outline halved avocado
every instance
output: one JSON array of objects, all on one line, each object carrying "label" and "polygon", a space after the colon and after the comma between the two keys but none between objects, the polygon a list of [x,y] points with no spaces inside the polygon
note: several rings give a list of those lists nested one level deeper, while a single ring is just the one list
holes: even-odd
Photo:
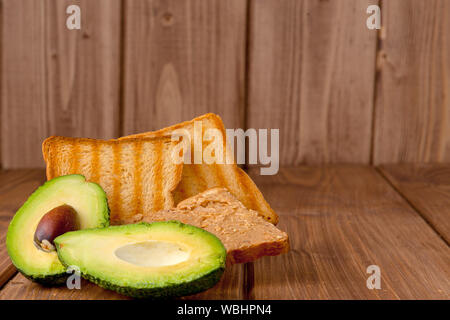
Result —
[{"label": "halved avocado", "polygon": [[62,284],[68,276],[65,272],[66,268],[60,263],[56,251],[47,252],[36,244],[35,237],[37,227],[44,215],[53,209],[64,205],[74,210],[76,214],[77,224],[79,229],[105,227],[109,226],[109,210],[106,195],[102,188],[97,184],[86,181],[83,175],[68,175],[55,178],[47,182],[36,190],[16,213],[9,226],[7,234],[6,244],[9,255],[13,263],[20,272],[30,279],[48,285]]},{"label": "halved avocado", "polygon": [[202,229],[175,221],[144,223],[70,232],[56,238],[55,242],[59,257],[64,265],[78,267],[83,277],[107,289],[113,290],[125,295],[138,298],[160,298],[180,296],[193,294],[207,289],[215,285],[220,279],[225,269],[226,251],[223,245],[217,237]]}]

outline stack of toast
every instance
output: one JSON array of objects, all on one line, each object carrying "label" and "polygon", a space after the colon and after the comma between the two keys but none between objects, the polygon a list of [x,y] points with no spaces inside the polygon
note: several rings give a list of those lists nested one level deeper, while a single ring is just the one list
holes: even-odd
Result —
[{"label": "stack of toast", "polygon": [[[43,142],[43,154],[47,167],[47,179],[70,174],[83,174],[88,181],[98,183],[106,192],[111,213],[111,224],[128,224],[142,221],[146,222],[176,220],[202,228],[216,235],[228,250],[228,263],[245,263],[267,255],[277,255],[287,251],[289,247],[287,234],[275,227],[278,221],[278,217],[249,176],[235,164],[233,159],[217,163],[184,164],[176,159],[181,141],[175,141],[171,135],[176,131],[182,129],[194,137],[194,123],[201,122],[203,131],[212,128],[220,131],[224,149],[228,150],[226,143],[224,126],[219,116],[210,113],[182,123],[156,131],[143,133],[112,140],[100,140],[51,136]],[[194,139],[190,139],[192,153],[194,151]],[[203,148],[209,143],[202,140]],[[224,157],[230,157],[228,151]]]}]

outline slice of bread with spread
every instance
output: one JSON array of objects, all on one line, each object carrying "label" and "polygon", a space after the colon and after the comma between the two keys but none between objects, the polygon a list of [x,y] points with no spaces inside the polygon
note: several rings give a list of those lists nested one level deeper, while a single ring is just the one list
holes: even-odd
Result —
[{"label": "slice of bread with spread", "polygon": [[135,222],[149,222],[175,220],[202,228],[216,235],[224,245],[227,250],[227,264],[251,262],[263,256],[274,256],[289,251],[288,235],[264,219],[255,211],[247,209],[240,201],[224,188],[213,188],[189,198],[179,203],[176,208],[160,211],[155,213],[147,212],[142,216],[137,215]]},{"label": "slice of bread with spread", "polygon": [[168,209],[174,206],[173,191],[179,183],[181,179],[183,165],[174,162],[176,142],[172,142],[170,137],[145,138],[121,140],[101,140],[52,136],[46,139],[42,144],[43,156],[47,166],[47,179],[70,174],[80,174],[85,176],[88,181],[98,183],[106,192],[111,213],[111,224],[127,224],[134,220],[136,215],[145,212],[153,212],[164,209]]},{"label": "slice of bread with spread", "polygon": [[[264,198],[261,192],[247,174],[235,164],[233,159],[234,155],[224,152],[222,163],[232,163],[230,164],[219,164],[215,163],[211,164],[201,163],[203,164],[185,164],[183,168],[182,178],[174,193],[175,203],[196,195],[201,192],[216,187],[221,187],[226,188],[240,201],[248,208],[256,211],[266,220],[276,225],[278,222],[278,217]],[[202,138],[206,130],[211,129],[216,129],[222,134],[222,140],[223,150],[227,150],[225,128],[220,117],[212,113],[208,113],[199,117],[156,131],[137,134],[120,138],[119,140],[152,137],[170,136],[177,130],[184,129],[190,134],[191,150],[191,159],[193,163],[195,147],[194,146],[194,126],[195,122],[201,122],[202,133],[200,138]],[[202,145],[203,151],[211,142],[200,140]],[[225,161],[225,156],[229,158],[228,162]]]}]

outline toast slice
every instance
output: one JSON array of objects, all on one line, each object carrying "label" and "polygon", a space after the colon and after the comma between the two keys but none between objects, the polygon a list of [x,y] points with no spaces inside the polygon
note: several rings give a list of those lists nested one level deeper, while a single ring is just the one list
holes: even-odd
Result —
[{"label": "toast slice", "polygon": [[116,140],[99,140],[80,138],[73,138],[52,136],[46,139],[42,146],[44,159],[47,165],[47,180],[63,175],[74,174],[82,174],[89,181],[98,183],[106,192],[110,209],[111,224],[125,224],[134,220],[134,215],[144,212],[150,212],[173,207],[174,202],[172,193],[181,179],[183,164],[176,164],[173,158],[176,142],[172,142],[170,138],[166,137],[140,139]]},{"label": "toast slice", "polygon": [[272,224],[263,219],[257,212],[248,209],[230,193],[224,188],[213,188],[189,198],[179,203],[176,208],[161,211],[154,213],[146,213],[141,217],[137,214],[135,222],[149,222],[175,220],[202,228],[216,235],[222,242],[227,250],[227,263],[231,264],[251,262],[263,256],[272,256],[287,252],[289,248],[288,235]]},{"label": "toast slice", "polygon": [[[224,152],[222,163],[232,163],[230,164],[206,164],[184,164],[181,182],[176,189],[174,193],[175,204],[176,203],[209,189],[216,187],[222,187],[226,188],[240,201],[247,207],[258,212],[266,220],[276,225],[278,222],[278,217],[264,198],[262,194],[250,177],[240,168],[236,165],[230,152]],[[191,139],[191,159],[193,163],[194,159],[194,122],[199,121],[202,125],[202,138],[205,131],[211,128],[218,129],[222,135],[222,140],[223,150],[228,150],[226,143],[226,132],[222,121],[220,117],[212,113],[208,113],[199,117],[156,131],[137,134],[119,138],[119,140],[152,137],[171,136],[174,131],[179,129],[183,129],[189,132]],[[203,150],[212,142],[201,141]],[[227,156],[232,158],[226,162]]]}]

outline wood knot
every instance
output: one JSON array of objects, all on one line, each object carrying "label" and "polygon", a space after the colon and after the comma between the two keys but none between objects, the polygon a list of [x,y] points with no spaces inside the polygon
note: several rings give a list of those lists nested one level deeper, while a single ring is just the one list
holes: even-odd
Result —
[{"label": "wood knot", "polygon": [[161,18],[161,22],[162,26],[167,27],[172,26],[174,23],[174,18],[172,13],[168,12],[167,12],[163,14]]}]

